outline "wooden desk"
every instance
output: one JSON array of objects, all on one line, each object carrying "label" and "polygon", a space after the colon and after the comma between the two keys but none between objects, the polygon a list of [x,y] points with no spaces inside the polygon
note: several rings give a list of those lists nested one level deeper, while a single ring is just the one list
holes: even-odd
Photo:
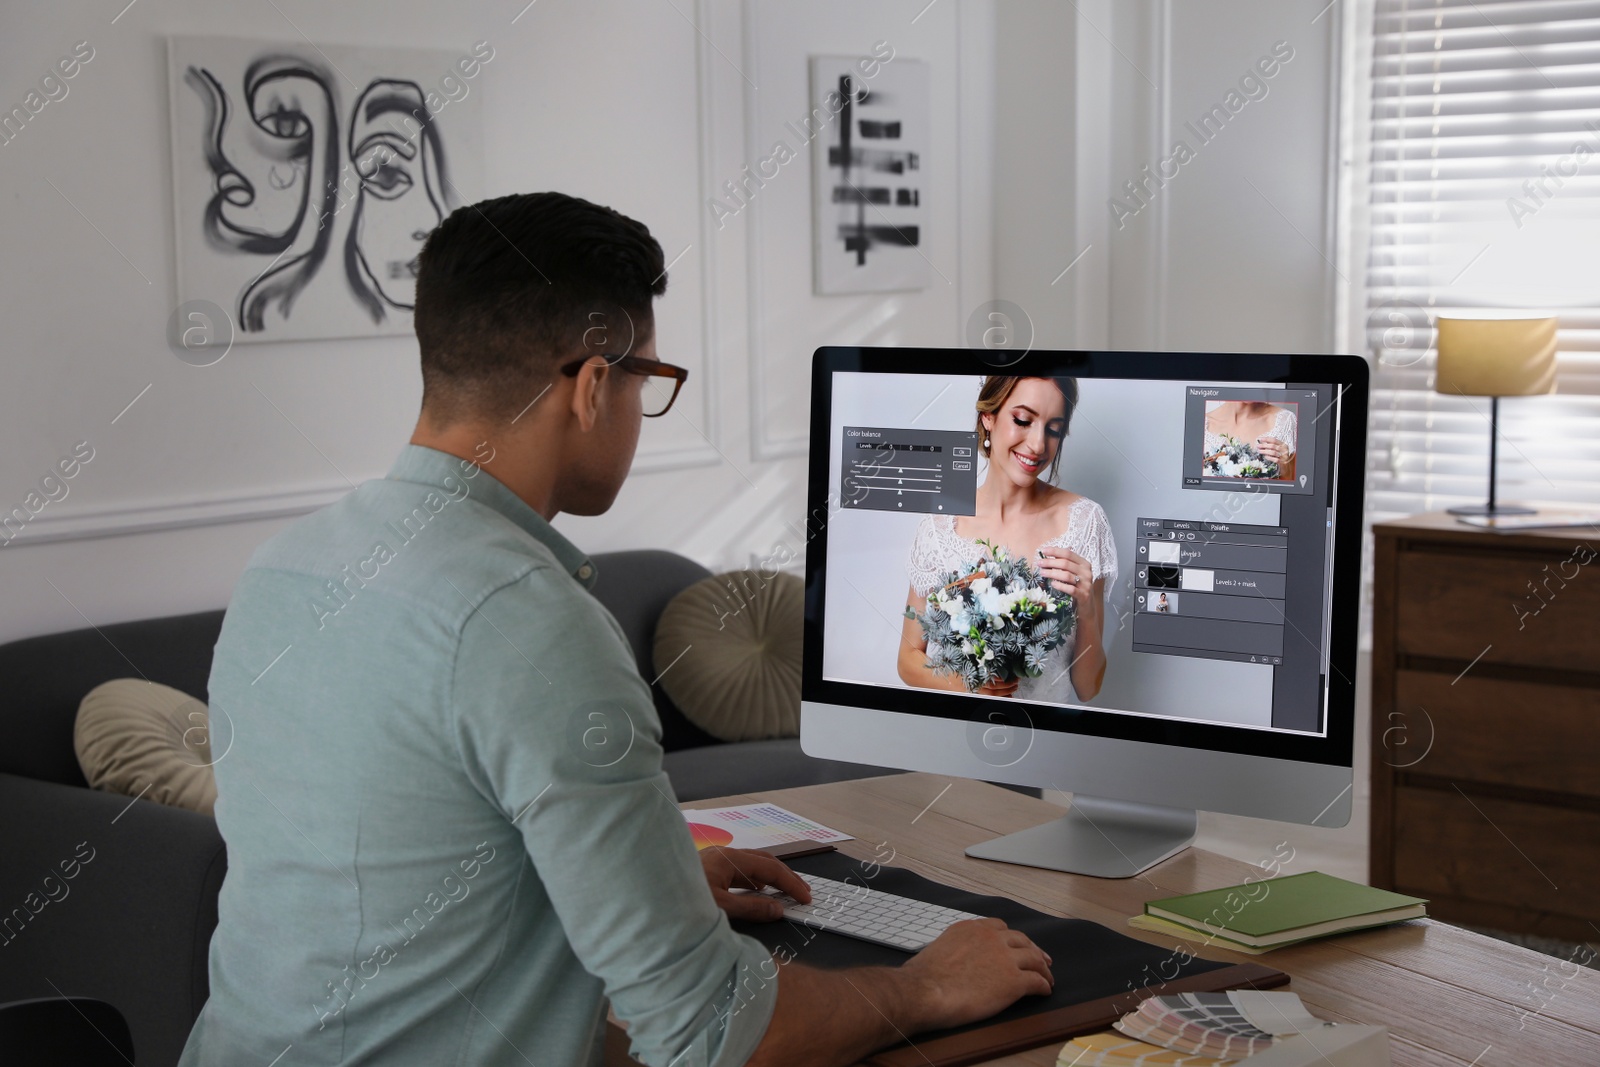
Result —
[{"label": "wooden desk", "polygon": [[[1477,1067],[1589,1067],[1600,1062],[1600,972],[1574,968],[1556,959],[1427,919],[1404,926],[1328,939],[1252,957],[1209,947],[1198,955],[1235,962],[1261,961],[1292,975],[1291,989],[1321,1018],[1389,1026],[1395,1067],[1473,1064]],[[879,842],[896,850],[893,863],[939,881],[1014,899],[1046,913],[1090,919],[1136,938],[1168,947],[1178,943],[1171,938],[1132,929],[1125,921],[1149,899],[1237,884],[1258,868],[1193,848],[1130,880],[1103,880],[967,858],[966,846],[1059,816],[1060,807],[984,783],[924,774],[907,774],[698,802],[694,807],[772,801],[857,837],[840,848],[858,858],[871,858]],[[1006,1067],[1054,1067],[1057,1045],[993,1061]],[[1283,873],[1297,873],[1305,867],[1290,860]],[[1293,847],[1295,828],[1285,825],[1284,837]]]}]

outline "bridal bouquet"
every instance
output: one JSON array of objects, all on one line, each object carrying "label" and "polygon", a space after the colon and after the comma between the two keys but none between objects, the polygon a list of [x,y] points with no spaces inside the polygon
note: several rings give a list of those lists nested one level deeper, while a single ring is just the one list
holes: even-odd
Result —
[{"label": "bridal bouquet", "polygon": [[1208,476],[1237,478],[1274,479],[1279,477],[1279,468],[1277,464],[1266,459],[1254,445],[1229,435],[1223,435],[1223,446],[1204,458],[1203,473]]},{"label": "bridal bouquet", "polygon": [[945,582],[928,593],[926,610],[919,614],[907,605],[904,616],[919,621],[926,639],[927,665],[938,673],[959,675],[968,691],[975,692],[986,683],[1041,676],[1049,653],[1067,642],[1076,623],[1072,598],[1053,595],[1036,569],[1027,560],[1012,557],[999,545],[980,540],[990,555],[942,576]]}]

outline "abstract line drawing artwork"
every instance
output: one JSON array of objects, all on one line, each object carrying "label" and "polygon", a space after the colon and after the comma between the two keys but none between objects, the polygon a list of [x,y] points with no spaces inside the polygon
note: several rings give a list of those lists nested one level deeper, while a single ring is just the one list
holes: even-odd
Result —
[{"label": "abstract line drawing artwork", "polygon": [[206,37],[172,37],[168,48],[179,300],[208,300],[228,310],[239,342],[409,334],[417,254],[428,234],[456,207],[477,198],[482,187],[482,139],[476,80],[494,53],[484,44],[465,52],[337,47]]},{"label": "abstract line drawing artwork", "polygon": [[921,289],[929,284],[931,265],[926,253],[926,151],[931,112],[928,65],[921,61],[898,58],[881,66],[870,80],[861,76],[858,57],[815,56],[811,58],[812,113],[834,116],[812,144],[813,168],[814,290],[819,295],[866,293]]}]

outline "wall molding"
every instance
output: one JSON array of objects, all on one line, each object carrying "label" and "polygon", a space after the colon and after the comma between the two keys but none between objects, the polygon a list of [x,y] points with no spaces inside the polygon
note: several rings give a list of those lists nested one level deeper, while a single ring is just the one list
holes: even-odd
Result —
[{"label": "wall molding", "polygon": [[673,408],[703,439],[701,443],[651,449],[637,454],[631,471],[648,472],[680,470],[729,462],[720,447],[722,424],[719,405],[720,351],[715,237],[705,203],[713,196],[715,103],[714,87],[708,54],[713,30],[712,0],[697,0],[694,7],[697,159],[697,199],[693,207],[698,219],[701,343],[703,357],[700,389],[704,426],[696,426],[680,408]]},{"label": "wall molding", "polygon": [[[766,347],[765,282],[761,256],[765,200],[751,205],[746,211],[746,279],[750,449],[752,460],[761,462],[806,455],[809,449],[809,435],[805,433],[783,437],[770,436],[770,420],[766,418]],[[741,159],[749,158],[751,147],[760,143],[758,89],[761,79],[758,19],[759,0],[744,0],[741,13],[742,33],[741,56],[747,76],[743,88],[743,110]],[[806,165],[809,170],[811,147],[807,145]],[[717,190],[711,189],[708,196],[717,197]]]},{"label": "wall molding", "polygon": [[[186,528],[303,516],[335,502],[353,489],[351,484],[343,481],[294,488],[233,494],[214,494],[186,500],[130,504],[94,509],[61,509],[49,504],[8,542],[0,534],[0,548],[139,534]],[[714,448],[703,446],[660,449],[637,454],[630,473],[651,473],[717,465],[725,460]],[[382,471],[356,483],[384,477]]]},{"label": "wall molding", "polygon": [[1082,33],[1091,11],[1095,24],[1114,34],[1118,31],[1110,0],[1082,0],[1074,51],[1074,179],[1072,255],[1083,249],[1087,259],[1061,284],[1070,285],[1074,327],[1071,345],[1082,350],[1111,348],[1113,243],[1108,204],[1113,192],[1113,68],[1123,59],[1115,53],[1111,40],[1093,32]]},{"label": "wall molding", "polygon": [[[965,343],[960,334],[966,311],[993,297],[993,263],[979,271],[968,263],[967,249],[974,235],[968,231],[981,227],[989,240],[993,235],[992,184],[974,180],[965,151],[975,137],[979,108],[963,94],[962,71],[974,62],[968,52],[975,46],[961,30],[982,15],[984,5],[961,0],[938,16],[954,19],[955,58],[950,70],[942,72],[956,80],[957,100],[950,194],[953,200],[950,230],[954,250],[952,295],[958,309],[946,344],[954,348]],[[741,213],[746,225],[746,304],[750,453],[752,461],[761,462],[807,456],[810,446],[809,427],[803,424],[794,434],[774,435],[769,417],[766,282],[761,254],[765,241],[763,218],[770,202],[757,200]],[[761,135],[758,85],[762,84],[760,0],[740,0],[742,30],[741,61],[748,78],[743,88],[741,161],[749,161],[760,156]],[[809,175],[814,144],[808,144],[805,166]],[[814,238],[805,245],[808,261],[815,255]],[[807,197],[808,222],[813,229],[816,221],[809,218],[813,204]],[[993,48],[992,24],[984,43]],[[992,137],[992,117],[986,135]]]},{"label": "wall molding", "polygon": [[350,483],[342,481],[292,489],[209,496],[185,500],[132,504],[96,509],[53,510],[51,504],[23,528],[4,548],[95,538],[121,536],[192,527],[302,516],[332,503],[351,491]]},{"label": "wall molding", "polygon": [[[1342,317],[1348,276],[1339,267],[1339,259],[1344,253],[1341,238],[1344,203],[1343,194],[1345,166],[1344,144],[1345,94],[1354,67],[1345,65],[1346,43],[1351,24],[1351,10],[1346,10],[1331,17],[1328,38],[1329,87],[1327,95],[1327,164],[1324,175],[1324,225],[1323,229],[1325,310],[1324,333],[1328,353],[1341,352]],[[1353,3],[1346,6],[1353,10],[1361,5]]]},{"label": "wall molding", "polygon": [[[1347,127],[1343,128],[1350,102],[1345,84],[1352,55],[1347,40],[1355,13],[1364,8],[1370,13],[1370,0],[1353,0],[1308,26],[1307,34],[1326,34],[1313,49],[1296,36],[1295,43],[1307,57],[1320,52],[1329,69],[1317,116],[1325,121],[1324,166],[1319,176],[1322,209],[1313,228],[1302,224],[1306,241],[1322,258],[1316,292],[1314,347],[1320,351],[1348,351],[1349,329],[1359,325],[1347,316],[1348,238],[1339,189],[1349,180]],[[1169,0],[1157,0],[1122,21],[1116,44],[1156,81],[1145,97],[1125,90],[1117,99],[1127,113],[1117,134],[1116,155],[1127,158],[1122,171],[1113,175],[1109,195],[1124,195],[1115,181],[1136,176],[1139,164],[1164,159],[1173,143],[1186,137],[1176,112],[1175,74],[1196,56],[1179,22],[1195,10]],[[1157,196],[1139,216],[1151,224],[1137,242],[1124,239],[1115,246],[1122,278],[1122,302],[1114,292],[1111,338],[1115,346],[1172,350],[1175,333],[1185,334],[1173,320],[1175,300],[1182,301],[1183,272],[1174,273],[1174,261],[1185,251],[1172,240],[1173,221],[1183,219],[1170,193]],[[1094,158],[1081,138],[1077,148],[1081,158]],[[1227,9],[1237,13],[1249,6],[1241,3]],[[1219,10],[1218,19],[1234,17]],[[1189,347],[1179,336],[1178,348]],[[1351,202],[1360,211],[1359,197]],[[1127,296],[1137,288],[1140,297]]]},{"label": "wall molding", "polygon": [[[32,519],[8,543],[0,534],[0,549],[66,541],[123,536],[194,527],[205,527],[280,518],[299,518],[335,502],[352,489],[348,483],[341,483],[241,494],[217,494],[185,501],[134,504],[91,510],[57,511],[51,506]],[[630,474],[643,474],[717,466],[726,460],[712,445],[691,446],[659,449],[637,453]],[[380,473],[362,481],[384,477]]]},{"label": "wall molding", "polygon": [[[693,429],[701,441],[638,449],[630,473],[670,472],[731,463],[721,448],[722,424],[718,403],[720,396],[720,349],[718,285],[716,243],[705,203],[713,195],[715,92],[711,63],[716,59],[711,42],[713,30],[712,0],[696,0],[693,8],[695,37],[696,200],[692,208],[698,220],[697,243],[688,250],[688,256],[698,251],[702,364],[698,376],[704,425],[697,425],[682,408],[683,398],[678,399],[667,419],[675,415]],[[663,249],[667,258],[678,254],[674,249]]]},{"label": "wall molding", "polygon": [[[955,82],[957,96],[955,150],[956,242],[955,285],[958,310],[950,347],[961,347],[970,344],[963,335],[966,316],[995,297],[995,257],[996,214],[994,165],[996,136],[997,15],[991,0],[956,0]],[[970,256],[964,253],[973,248],[987,250],[982,256]],[[968,91],[975,81],[986,88],[982,93]]]},{"label": "wall molding", "polygon": [[[1172,101],[1172,0],[1162,0],[1157,11],[1153,50],[1161,85],[1156,94],[1155,140],[1151,160],[1160,160],[1167,146],[1173,143],[1171,125]],[[1170,258],[1170,196],[1163,196],[1155,203],[1156,243],[1156,262],[1154,271],[1155,339],[1157,351],[1168,350]]]}]

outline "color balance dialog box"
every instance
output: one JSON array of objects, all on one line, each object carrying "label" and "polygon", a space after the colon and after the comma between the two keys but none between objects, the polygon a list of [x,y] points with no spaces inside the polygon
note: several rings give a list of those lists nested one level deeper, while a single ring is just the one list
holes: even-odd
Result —
[{"label": "color balance dialog box", "polygon": [[841,473],[842,507],[875,510],[970,516],[975,513],[978,455],[976,432],[849,426],[843,428],[842,468]]}]

